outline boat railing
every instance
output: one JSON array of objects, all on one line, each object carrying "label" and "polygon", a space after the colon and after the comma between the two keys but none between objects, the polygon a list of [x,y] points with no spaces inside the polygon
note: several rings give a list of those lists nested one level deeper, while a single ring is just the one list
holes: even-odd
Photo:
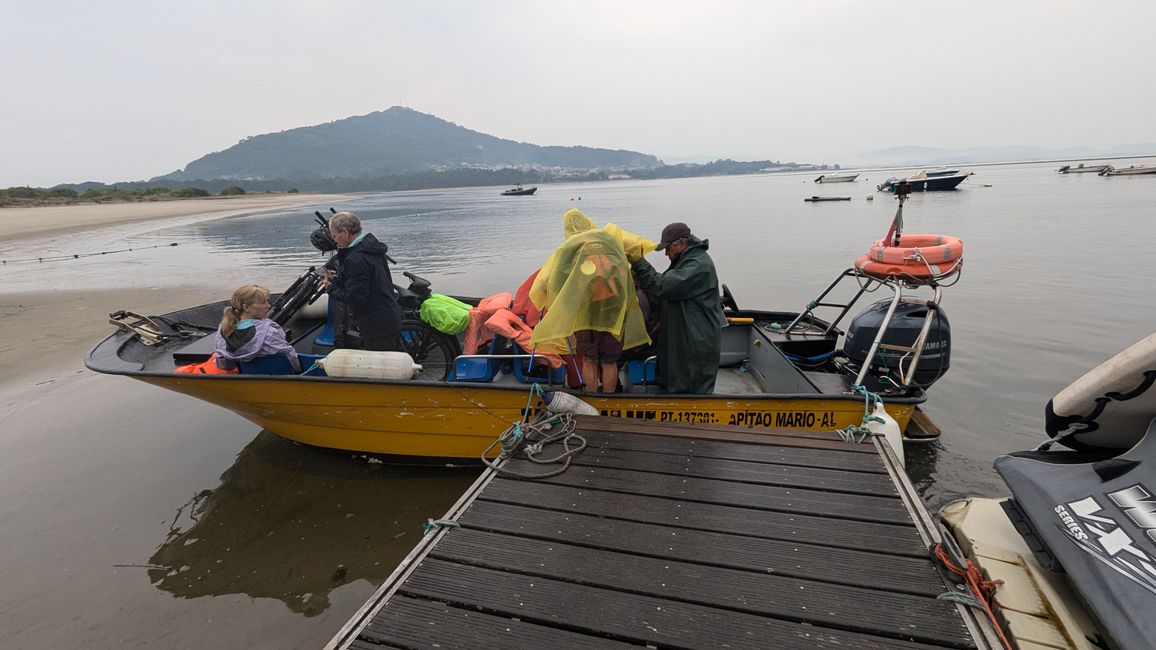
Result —
[{"label": "boat railing", "polygon": [[[822,335],[827,336],[833,332],[864,294],[884,286],[893,291],[889,306],[855,380],[855,385],[863,385],[875,357],[882,349],[902,354],[897,365],[899,387],[906,388],[911,384],[927,343],[932,324],[937,316],[942,289],[935,280],[917,281],[911,278],[891,277],[879,277],[866,274],[856,268],[850,268],[845,270],[783,330],[785,336],[814,334],[810,326],[816,319],[814,312],[817,308],[824,307],[839,309],[838,315],[830,321]],[[903,302],[923,305],[928,307],[919,333],[910,345],[883,343],[889,327],[899,306]],[[858,285],[858,290],[848,302],[825,302],[826,297],[846,278],[854,278]],[[904,286],[931,286],[934,294],[928,299],[916,298],[904,292]]]},{"label": "boat railing", "polygon": [[[856,269],[850,268],[845,270],[831,282],[819,297],[809,303],[804,311],[800,313],[783,332],[789,337],[793,334],[809,334],[813,332],[808,324],[814,320],[814,310],[819,307],[828,307],[840,309],[839,315],[830,321],[826,329],[822,332],[822,336],[829,336],[863,294],[869,291],[873,291],[872,286],[880,281],[870,276],[865,276]],[[847,277],[865,278],[865,282],[859,282],[859,290],[847,303],[824,302],[828,295]]]}]

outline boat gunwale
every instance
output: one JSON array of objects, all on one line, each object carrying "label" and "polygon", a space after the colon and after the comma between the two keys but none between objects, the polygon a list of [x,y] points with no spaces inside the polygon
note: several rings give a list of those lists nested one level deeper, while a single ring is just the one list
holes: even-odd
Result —
[{"label": "boat gunwale", "polygon": [[[165,371],[108,367],[95,360],[93,354],[102,348],[114,346],[118,350],[134,337],[122,332],[114,332],[91,349],[85,357],[85,368],[102,374],[124,376],[133,378],[166,379],[189,381],[283,381],[325,384],[342,384],[394,386],[521,392],[528,390],[531,384],[508,385],[483,382],[463,382],[415,379],[408,380],[298,375],[234,374],[196,374]],[[629,401],[641,399],[668,398],[697,401],[728,399],[739,399],[753,401],[793,400],[820,400],[825,399],[855,401],[863,401],[863,395],[856,393],[723,393],[701,394],[671,393],[625,393],[597,394],[598,397],[618,401]],[[920,405],[926,402],[926,391],[913,386],[909,395],[887,394],[888,403]],[[586,394],[579,390],[558,386],[550,388],[578,395]]]}]

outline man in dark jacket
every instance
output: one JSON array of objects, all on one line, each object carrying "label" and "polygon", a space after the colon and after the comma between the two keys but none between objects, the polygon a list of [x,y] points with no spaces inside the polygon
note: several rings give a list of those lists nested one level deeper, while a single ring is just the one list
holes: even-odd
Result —
[{"label": "man in dark jacket", "polygon": [[657,380],[661,391],[672,393],[711,394],[714,390],[721,350],[721,329],[726,322],[721,310],[717,274],[714,264],[708,253],[709,241],[695,238],[686,223],[671,223],[663,231],[656,250],[665,250],[670,262],[669,268],[660,275],[646,259],[637,260],[632,266],[638,284],[661,301],[661,312],[656,344],[658,361]]},{"label": "man in dark jacket", "polygon": [[359,219],[351,212],[338,212],[329,221],[329,231],[339,248],[336,257],[338,264],[338,273],[327,272],[324,282],[331,299],[348,305],[350,319],[359,331],[364,349],[382,351],[404,351],[401,334],[401,310],[393,295],[394,287],[386,259],[387,246],[376,239],[372,233],[363,233]]}]

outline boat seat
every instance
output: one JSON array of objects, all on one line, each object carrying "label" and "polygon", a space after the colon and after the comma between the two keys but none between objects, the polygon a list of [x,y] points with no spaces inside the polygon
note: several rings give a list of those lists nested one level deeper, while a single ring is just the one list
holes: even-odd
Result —
[{"label": "boat seat", "polygon": [[626,362],[626,369],[631,383],[635,385],[647,385],[656,383],[657,358],[653,356],[647,359],[633,359]]},{"label": "boat seat", "polygon": [[[559,385],[564,386],[566,382],[566,368],[565,364],[556,369],[545,363],[540,363],[536,359],[514,359],[513,366],[515,378],[524,383],[542,383],[550,385]],[[515,343],[513,343],[514,354],[532,354],[532,352],[523,349]]]},{"label": "boat seat", "polygon": [[[475,356],[465,358],[459,357],[455,359],[448,381],[478,382],[492,382],[500,371],[502,359],[488,358]],[[487,348],[485,354],[496,355],[503,349],[506,341],[504,337],[495,335]]]},{"label": "boat seat", "polygon": [[[240,374],[283,375],[289,375],[298,374],[293,369],[287,356],[278,354],[269,356],[257,357],[250,361],[239,361]],[[320,367],[313,367],[318,359],[323,358],[324,355],[298,354],[299,360],[305,373],[314,376],[323,376],[324,372]]]},{"label": "boat seat", "polygon": [[631,359],[626,361],[622,368],[620,380],[622,391],[629,393],[658,393],[658,386],[656,380],[657,358],[653,356],[647,359]]}]

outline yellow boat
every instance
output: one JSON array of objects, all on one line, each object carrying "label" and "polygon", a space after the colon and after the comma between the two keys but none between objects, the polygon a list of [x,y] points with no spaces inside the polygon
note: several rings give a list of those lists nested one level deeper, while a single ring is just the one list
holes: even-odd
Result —
[{"label": "yellow boat", "polygon": [[[949,347],[945,316],[933,329],[931,311],[939,316],[937,302],[901,300],[898,286],[892,298],[873,305],[853,321],[847,335],[809,310],[799,313],[739,310],[730,298],[716,390],[714,395],[662,394],[646,380],[649,361],[636,360],[625,371],[623,392],[603,395],[579,393],[560,386],[562,379],[540,371],[529,375],[525,355],[459,356],[460,347],[436,344],[448,338],[417,320],[406,320],[404,334],[412,355],[425,371],[412,381],[268,373],[259,369],[234,375],[175,374],[175,366],[207,359],[224,301],[151,317],[119,311],[110,319],[119,329],[88,352],[85,366],[100,373],[126,376],[219,405],[284,438],[315,446],[385,455],[439,459],[477,459],[500,434],[528,413],[545,411],[544,397],[527,382],[536,381],[547,390],[571,392],[609,417],[735,426],[759,429],[835,430],[864,423],[865,395],[853,388],[860,385],[882,397],[887,411],[906,433],[927,386],[946,371]],[[283,324],[301,353],[326,352],[320,342],[328,326],[326,318],[299,313]],[[497,371],[469,382],[465,367],[481,363]],[[885,281],[859,277],[861,287]]]}]

